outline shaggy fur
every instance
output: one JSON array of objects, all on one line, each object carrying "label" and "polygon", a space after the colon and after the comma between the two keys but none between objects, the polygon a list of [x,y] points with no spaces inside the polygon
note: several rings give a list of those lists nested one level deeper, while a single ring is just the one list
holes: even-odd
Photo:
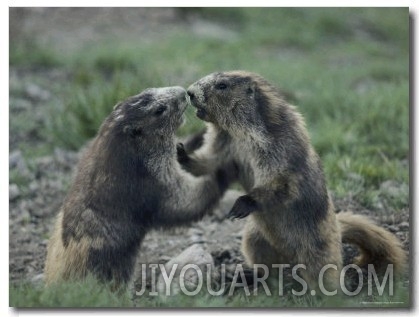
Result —
[{"label": "shaggy fur", "polygon": [[196,178],[183,170],[176,159],[175,131],[183,120],[183,113],[187,105],[186,91],[180,87],[149,89],[118,104],[102,125],[97,135],[86,150],[78,165],[77,173],[57,218],[54,231],[50,239],[45,268],[45,280],[47,284],[63,279],[83,278],[88,274],[92,274],[102,281],[112,281],[117,286],[125,284],[129,281],[133,273],[135,259],[142,241],[147,232],[154,228],[164,228],[187,224],[200,219],[212,209],[228,186],[228,174],[221,169],[209,175]]},{"label": "shaggy fur", "polygon": [[240,182],[248,193],[238,198],[229,215],[232,218],[247,218],[242,244],[243,253],[248,264],[305,264],[307,268],[302,275],[311,288],[316,288],[320,269],[327,264],[335,264],[339,270],[328,269],[325,275],[326,283],[337,287],[339,271],[342,266],[341,241],[358,244],[363,252],[361,264],[372,263],[381,266],[392,262],[397,273],[404,267],[405,254],[395,236],[374,224],[365,217],[345,212],[336,216],[333,204],[329,196],[321,163],[310,142],[303,119],[294,106],[287,103],[279,91],[259,75],[241,71],[208,74],[187,89],[193,106],[197,108],[197,116],[207,122],[207,131],[203,138],[203,146],[190,155],[180,146],[178,150],[178,158],[186,170],[196,175],[211,173],[214,169],[232,162],[238,166]]}]

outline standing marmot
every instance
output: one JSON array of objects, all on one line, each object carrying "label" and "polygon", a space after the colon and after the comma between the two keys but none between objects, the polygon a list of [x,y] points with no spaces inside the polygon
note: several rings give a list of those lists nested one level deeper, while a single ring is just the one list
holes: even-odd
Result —
[{"label": "standing marmot", "polygon": [[405,254],[396,238],[390,233],[372,223],[365,217],[347,212],[335,214],[333,205],[327,191],[324,175],[319,158],[311,145],[302,117],[293,106],[286,103],[279,92],[259,75],[240,71],[213,73],[192,84],[188,89],[192,104],[197,108],[197,116],[208,122],[203,146],[189,156],[182,147],[178,147],[178,158],[187,170],[196,175],[200,175],[212,172],[214,168],[222,166],[231,161],[238,165],[240,182],[248,193],[238,198],[229,215],[234,218],[248,217],[242,244],[243,253],[248,264],[264,264],[270,266],[274,264],[306,264],[306,270],[303,276],[311,288],[316,288],[320,269],[327,264],[335,264],[339,270],[327,269],[325,279],[329,285],[337,286],[340,269],[342,265],[341,241],[357,244],[364,252],[358,263],[362,265],[369,263],[375,264],[376,269],[391,262],[396,270],[402,269],[405,259]]},{"label": "standing marmot", "polygon": [[145,235],[151,228],[170,227],[198,220],[215,205],[228,186],[227,174],[220,170],[210,175],[202,177],[195,177],[182,170],[176,158],[175,132],[183,119],[183,113],[187,105],[187,95],[185,90],[179,87],[149,89],[118,104],[102,125],[96,137],[86,150],[78,166],[78,172],[58,215],[54,231],[49,243],[45,269],[45,280],[47,284],[62,279],[81,278],[91,273],[103,281],[111,281],[118,285],[128,283],[133,271],[136,254]]}]

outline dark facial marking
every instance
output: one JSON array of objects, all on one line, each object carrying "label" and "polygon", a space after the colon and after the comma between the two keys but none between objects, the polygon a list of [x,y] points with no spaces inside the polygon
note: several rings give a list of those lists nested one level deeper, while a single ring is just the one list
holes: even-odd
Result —
[{"label": "dark facial marking", "polygon": [[155,110],[154,114],[155,116],[159,116],[163,114],[167,109],[167,106],[163,105],[161,106],[160,106]]},{"label": "dark facial marking", "polygon": [[215,89],[220,90],[224,90],[228,88],[226,87],[228,87],[226,83],[220,82],[221,83],[217,83],[215,86]]},{"label": "dark facial marking", "polygon": [[142,134],[142,129],[140,128],[135,128],[130,131],[130,135],[132,138],[136,138]]}]

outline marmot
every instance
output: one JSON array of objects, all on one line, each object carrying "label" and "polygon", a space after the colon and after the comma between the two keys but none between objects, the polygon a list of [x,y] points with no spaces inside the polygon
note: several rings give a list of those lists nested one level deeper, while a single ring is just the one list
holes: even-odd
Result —
[{"label": "marmot", "polygon": [[295,107],[286,102],[279,91],[259,75],[241,71],[231,71],[210,74],[191,85],[187,90],[193,106],[197,108],[197,116],[207,122],[207,132],[204,136],[203,146],[189,155],[182,146],[178,146],[178,158],[185,169],[196,175],[203,175],[232,161],[238,166],[239,181],[248,193],[238,198],[228,216],[234,218],[248,217],[241,245],[247,264],[266,264],[269,268],[273,264],[306,264],[306,270],[303,275],[310,288],[316,288],[320,269],[327,264],[335,264],[339,270],[328,269],[324,275],[326,283],[337,287],[342,263],[342,241],[357,244],[363,252],[357,265],[374,264],[376,270],[392,263],[397,273],[404,267],[405,253],[395,236],[372,223],[368,218],[348,212],[335,213],[334,207],[326,187],[325,178],[319,158],[312,146],[302,117]]},{"label": "marmot", "polygon": [[212,209],[228,186],[228,171],[218,170],[211,175],[196,177],[184,171],[177,162],[175,132],[183,120],[183,113],[188,103],[187,91],[179,86],[165,88],[151,88],[116,105],[112,113],[106,118],[97,135],[85,151],[78,165],[77,173],[56,220],[55,228],[49,242],[45,267],[45,280],[47,284],[63,279],[84,278],[88,273],[103,281],[110,281],[117,286],[126,285],[132,274],[137,253],[144,236],[150,229],[170,227],[186,224],[201,218]]}]

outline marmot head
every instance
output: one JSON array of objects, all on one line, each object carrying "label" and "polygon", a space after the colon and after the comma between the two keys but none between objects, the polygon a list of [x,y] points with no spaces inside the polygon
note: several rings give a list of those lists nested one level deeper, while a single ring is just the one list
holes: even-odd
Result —
[{"label": "marmot head", "polygon": [[183,114],[188,103],[185,89],[181,87],[166,87],[162,88],[150,88],[137,95],[130,97],[116,105],[113,111],[106,121],[105,128],[101,129],[107,131],[110,127],[114,134],[132,139],[141,140],[152,141],[157,138],[165,138],[173,136],[176,130],[183,121]]},{"label": "marmot head", "polygon": [[248,132],[261,131],[267,123],[266,116],[270,116],[270,112],[276,112],[275,108],[281,107],[282,101],[281,97],[278,91],[259,75],[252,73],[240,71],[232,71],[230,72],[223,72],[213,73],[199,80],[190,86],[187,91],[190,97],[192,105],[197,108],[197,115],[200,119],[210,122],[226,131],[236,134],[245,134]]}]

